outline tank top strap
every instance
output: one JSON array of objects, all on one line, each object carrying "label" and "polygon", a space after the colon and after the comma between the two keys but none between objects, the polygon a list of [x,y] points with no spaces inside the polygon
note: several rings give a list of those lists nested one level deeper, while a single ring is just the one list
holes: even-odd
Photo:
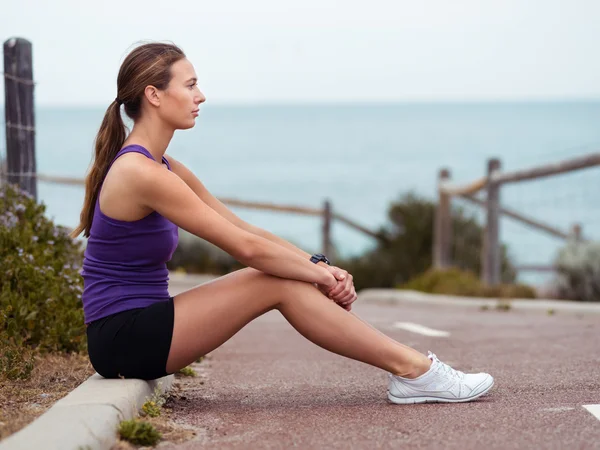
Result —
[{"label": "tank top strap", "polygon": [[[134,152],[140,153],[153,160],[155,159],[150,152],[144,147],[140,145],[136,144],[131,144],[122,148],[116,155],[109,165],[109,169],[116,160],[125,153]],[[166,165],[169,170],[171,170],[170,164],[167,159],[163,155],[162,162]]]},{"label": "tank top strap", "polygon": [[112,162],[114,163],[115,160],[121,156],[126,153],[134,152],[143,154],[147,157],[154,160],[153,156],[151,154],[147,149],[140,145],[136,144],[132,144],[124,147],[120,150],[119,151],[115,157]]}]

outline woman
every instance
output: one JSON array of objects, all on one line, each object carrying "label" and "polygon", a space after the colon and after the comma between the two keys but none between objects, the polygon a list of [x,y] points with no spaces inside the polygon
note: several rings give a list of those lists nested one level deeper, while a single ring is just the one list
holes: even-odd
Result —
[{"label": "woman", "polygon": [[[330,351],[381,368],[389,373],[388,399],[394,403],[459,402],[472,400],[486,393],[494,384],[489,374],[466,374],[452,369],[429,351],[428,357],[387,337],[351,313],[351,306],[357,297],[350,274],[340,268],[330,267],[324,255],[311,256],[286,241],[241,220],[214,197],[185,165],[165,153],[176,129],[193,128],[201,104],[206,100],[197,85],[197,76],[192,65],[178,47],[170,44],[150,43],[135,48],[125,59],[118,74],[116,99],[108,108],[95,142],[95,160],[86,179],[86,194],[79,227],[72,233],[73,238],[82,233],[89,238],[83,264],[84,291],[82,297],[91,363],[100,375],[109,378],[117,377],[155,379],[175,372],[220,346],[253,319],[273,309],[278,309],[294,328],[314,343]],[[171,297],[167,291],[168,275],[166,264],[178,244],[178,226],[220,247],[248,267]],[[120,105],[135,124],[128,136],[120,112]]]}]

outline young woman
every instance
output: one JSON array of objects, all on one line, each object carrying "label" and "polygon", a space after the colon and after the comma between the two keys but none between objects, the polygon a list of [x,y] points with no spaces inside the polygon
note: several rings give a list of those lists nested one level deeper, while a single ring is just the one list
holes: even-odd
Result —
[{"label": "young woman", "polygon": [[[85,235],[88,239],[83,265],[84,291],[82,297],[91,363],[100,375],[109,378],[117,377],[155,379],[175,372],[220,346],[252,320],[276,308],[297,331],[314,343],[332,352],[381,368],[389,373],[388,399],[394,403],[459,402],[472,400],[488,392],[493,385],[493,378],[485,373],[467,374],[454,370],[430,352],[427,356],[388,337],[351,313],[352,304],[357,298],[351,273],[329,265],[324,255],[310,255],[277,236],[247,223],[235,215],[216,199],[184,164],[165,154],[175,130],[193,128],[204,96],[197,86],[197,74],[181,49],[172,44],[150,43],[135,48],[124,60],[117,78],[117,97],[107,110],[95,142],[95,159],[86,180],[86,191],[80,224],[71,236]],[[166,266],[178,243],[178,226],[218,246],[248,267],[171,297],[168,292],[168,272]],[[120,113],[120,105],[135,124],[128,135]]]}]

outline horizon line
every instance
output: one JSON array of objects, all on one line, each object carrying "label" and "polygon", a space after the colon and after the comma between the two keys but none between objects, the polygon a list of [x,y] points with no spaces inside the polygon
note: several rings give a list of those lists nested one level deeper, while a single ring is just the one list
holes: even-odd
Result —
[{"label": "horizon line", "polygon": [[[371,106],[402,105],[441,105],[446,104],[450,105],[473,104],[523,104],[566,103],[600,103],[600,96],[596,97],[554,97],[499,99],[433,99],[359,100],[312,100],[308,101],[294,100],[263,101],[241,100],[231,101],[223,100],[212,101],[206,105],[220,107],[264,107],[287,106],[356,106],[367,105]],[[45,108],[107,108],[111,101],[105,104],[101,103],[44,103],[36,104],[36,107]],[[4,108],[5,103],[1,102],[0,108]]]}]

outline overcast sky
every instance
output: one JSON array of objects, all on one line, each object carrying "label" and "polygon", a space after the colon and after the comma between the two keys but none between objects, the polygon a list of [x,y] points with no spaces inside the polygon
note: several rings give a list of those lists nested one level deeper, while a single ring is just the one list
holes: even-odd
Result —
[{"label": "overcast sky", "polygon": [[198,71],[200,86],[211,103],[232,103],[407,101],[570,99],[600,99],[600,0],[343,0],[211,0],[130,0],[94,2],[63,0],[23,0],[3,2],[0,17],[0,38],[23,37],[33,42],[37,105],[107,105],[116,96],[116,74],[127,52],[140,40],[169,40],[181,46]]}]

